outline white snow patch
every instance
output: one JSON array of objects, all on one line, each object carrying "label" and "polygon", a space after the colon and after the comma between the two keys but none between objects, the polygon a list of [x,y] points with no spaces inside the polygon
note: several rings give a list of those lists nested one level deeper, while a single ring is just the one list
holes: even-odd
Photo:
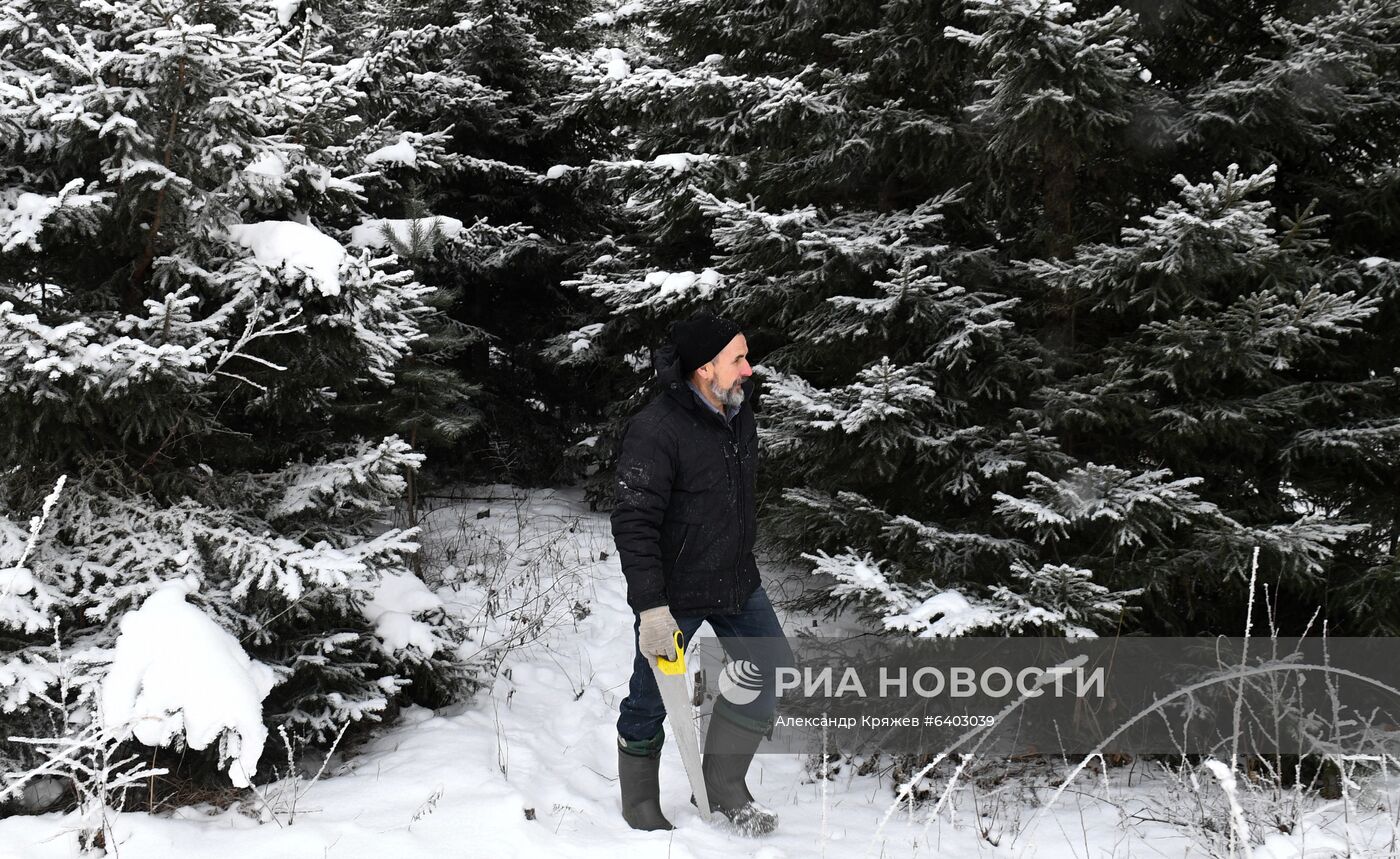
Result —
[{"label": "white snow patch", "polygon": [[603,331],[606,323],[593,323],[570,332],[566,336],[570,339],[569,347],[571,353],[575,354],[592,349],[591,341]]},{"label": "white snow patch", "polygon": [[249,776],[254,773],[268,733],[262,718],[261,703],[276,682],[271,668],[248,658],[237,639],[184,598],[194,587],[184,580],[164,583],[136,610],[122,617],[112,662],[101,689],[104,725],[122,736],[133,736],[147,746],[166,746],[179,735],[191,749],[205,749],[223,734],[221,748],[234,786],[249,787]]},{"label": "white snow patch", "polygon": [[286,173],[286,164],[277,153],[269,151],[262,154],[244,168],[244,172],[257,174],[271,178],[283,178]]},{"label": "white snow patch", "polygon": [[409,138],[409,134],[404,133],[397,143],[377,149],[364,157],[365,164],[397,163],[410,167],[416,167],[418,152]]},{"label": "white snow patch", "polygon": [[646,281],[649,285],[657,288],[653,298],[653,303],[664,303],[668,297],[685,295],[694,288],[701,297],[710,295],[720,283],[720,275],[715,269],[707,268],[698,273],[687,271],[672,272],[658,271],[649,273],[646,277]]},{"label": "white snow patch", "polygon": [[714,155],[704,154],[695,154],[686,152],[661,154],[652,159],[652,165],[670,168],[675,175],[687,172],[693,164],[716,159]]},{"label": "white snow patch", "polygon": [[279,268],[284,264],[304,272],[310,277],[322,294],[332,296],[340,295],[339,266],[345,255],[345,250],[337,241],[327,236],[312,226],[291,221],[267,221],[259,223],[236,225],[229,228],[231,238],[237,243],[252,250],[257,261],[272,268]]},{"label": "white snow patch", "polygon": [[80,208],[90,206],[109,196],[110,192],[87,195],[75,193],[83,184],[83,180],[76,178],[65,185],[56,196],[51,197],[29,192],[21,192],[9,189],[0,190],[0,252],[7,252],[24,245],[35,252],[43,250],[37,239],[47,218],[61,208]]},{"label": "white snow patch", "polygon": [[375,635],[380,638],[385,650],[391,653],[401,651],[413,646],[426,655],[432,655],[441,643],[430,625],[414,618],[414,613],[441,609],[443,604],[440,598],[430,591],[422,581],[412,574],[383,574],[372,597],[361,610],[365,618],[375,625]]},{"label": "white snow patch", "polygon": [[611,26],[621,19],[635,16],[644,11],[645,7],[639,2],[627,2],[610,11],[601,11],[585,17],[584,21],[590,21],[605,26]]},{"label": "white snow patch", "polygon": [[301,0],[269,0],[269,5],[277,12],[279,24],[286,26],[301,5]]},{"label": "white snow patch", "polygon": [[624,51],[618,48],[598,48],[592,56],[606,67],[606,78],[620,80],[628,77],[631,73],[631,67],[627,60]]},{"label": "white snow patch", "polygon": [[[1046,779],[1069,768],[1048,754],[1046,774],[1030,773],[1025,791],[1003,792],[995,832],[977,824],[981,788],[970,778],[955,780],[943,812],[933,816],[930,802],[906,814],[889,773],[861,773],[847,763],[829,779],[814,779],[806,754],[758,754],[746,780],[757,800],[778,810],[781,825],[760,843],[699,819],[674,740],[661,751],[660,801],[676,832],[644,833],[628,829],[618,807],[616,721],[634,661],[633,619],[606,511],[592,511],[581,488],[534,490],[490,484],[462,487],[462,502],[434,508],[422,519],[424,544],[477,559],[442,571],[444,610],[473,624],[473,637],[457,646],[465,658],[520,633],[539,613],[515,610],[525,602],[547,613],[538,639],[514,643],[475,698],[435,711],[408,705],[399,723],[370,736],[347,767],[331,767],[316,783],[270,785],[265,792],[275,809],[259,822],[251,802],[221,811],[203,803],[156,815],[132,810],[107,812],[123,855],[148,859],[217,859],[282,856],[381,859],[386,856],[454,856],[462,853],[468,829],[471,856],[542,856],[596,859],[754,855],[758,859],[859,855],[899,857],[1002,855],[1062,859],[1111,853],[1123,856],[1208,856],[1228,835],[1196,827],[1199,811],[1218,812],[1224,800],[1211,783],[1204,792],[1170,777],[1143,777],[1141,768],[1105,767],[1097,778],[1080,777],[1076,800],[1062,799],[1034,818]],[[1375,783],[1375,805],[1284,796],[1261,809],[1288,807],[1293,831],[1263,833],[1254,858],[1389,855],[1399,783],[1394,777]],[[76,859],[80,813],[16,814],[0,819],[0,859]],[[818,628],[823,636],[852,636],[869,629],[849,613],[817,618],[778,605],[786,630]],[[1125,818],[1125,810],[1157,807],[1182,814],[1180,825],[1162,822],[1162,813]],[[533,575],[491,577],[498,564],[518,564]],[[276,802],[300,790],[295,826],[284,825],[291,807]],[[1016,849],[988,850],[987,835],[1018,839]],[[489,589],[501,585],[499,612],[485,609]],[[949,781],[934,775],[923,783],[940,791]]]},{"label": "white snow patch", "polygon": [[[948,590],[933,595],[903,614],[886,616],[884,623],[887,628],[896,629],[919,630],[918,637],[958,637],[971,630],[993,626],[997,619],[995,613],[985,606],[975,606],[961,593],[955,590]],[[937,621],[929,622],[937,616]]]},{"label": "white snow patch", "polygon": [[561,165],[555,165],[549,168],[545,175],[547,179],[552,180],[558,179],[565,175],[576,168],[570,165]]},{"label": "white snow patch", "polygon": [[420,219],[373,219],[365,221],[351,229],[349,243],[354,246],[381,249],[389,246],[383,233],[386,226],[396,240],[406,245],[410,243],[415,223],[420,223],[419,230],[430,230],[435,224],[445,237],[452,238],[460,234],[465,225],[461,220],[445,216],[433,216]]}]

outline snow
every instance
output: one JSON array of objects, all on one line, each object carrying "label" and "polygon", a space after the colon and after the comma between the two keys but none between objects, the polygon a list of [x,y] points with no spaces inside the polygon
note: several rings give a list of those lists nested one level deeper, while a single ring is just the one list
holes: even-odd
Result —
[{"label": "snow", "polygon": [[120,736],[133,736],[148,746],[168,746],[179,736],[191,749],[202,750],[225,734],[221,749],[228,760],[228,775],[235,786],[246,787],[256,769],[267,735],[260,705],[275,683],[272,669],[249,658],[235,638],[185,599],[194,589],[193,583],[177,580],[163,584],[147,598],[140,608],[123,616],[111,665],[101,687],[102,717],[106,726]]},{"label": "snow", "polygon": [[279,22],[282,26],[288,25],[291,19],[295,14],[301,5],[301,0],[269,0],[269,5],[276,11]]},{"label": "snow", "polygon": [[376,634],[381,640],[386,651],[393,653],[404,650],[411,646],[416,648],[426,656],[432,655],[441,643],[430,625],[414,618],[415,613],[440,609],[443,601],[413,574],[390,574],[383,576],[370,600],[364,606],[362,612],[366,619],[375,625]]},{"label": "snow", "polygon": [[0,570],[0,595],[23,595],[32,591],[35,585],[35,580],[29,570],[22,568],[12,568]]},{"label": "snow", "polygon": [[640,280],[617,282],[608,281],[605,275],[589,274],[580,281],[573,281],[581,291],[597,296],[612,306],[614,315],[637,308],[660,308],[685,300],[702,301],[708,298],[724,285],[722,276],[716,269],[706,268],[699,272],[658,270],[649,272]]},{"label": "snow", "polygon": [[419,230],[428,230],[435,225],[446,238],[453,238],[460,234],[464,227],[462,220],[446,216],[431,216],[423,219],[375,219],[367,220],[351,229],[349,243],[353,246],[381,249],[389,246],[382,231],[387,226],[396,240],[405,245],[411,245],[411,238],[415,223],[419,224]]},{"label": "snow", "polygon": [[324,296],[340,295],[339,266],[346,253],[341,245],[312,226],[291,221],[266,221],[260,223],[236,225],[229,228],[230,235],[235,242],[253,251],[256,261],[270,268],[279,269],[284,265],[305,272]]},{"label": "snow", "polygon": [[333,79],[339,81],[350,81],[355,79],[361,73],[365,66],[367,59],[366,57],[355,57],[346,61],[343,65],[331,66],[335,73]]},{"label": "snow", "polygon": [[618,48],[598,48],[594,53],[594,59],[606,66],[606,75],[607,79],[621,80],[631,75],[631,65],[627,62],[625,52]]},{"label": "snow", "polygon": [[83,184],[83,179],[73,179],[55,196],[51,197],[29,192],[22,192],[11,189],[0,189],[0,252],[9,252],[20,246],[38,252],[44,250],[37,239],[46,221],[53,213],[63,208],[80,208],[92,206],[111,194],[106,192],[88,195],[75,193]]},{"label": "snow", "polygon": [[1235,771],[1221,761],[1212,759],[1204,761],[1204,765],[1217,780],[1229,803],[1232,833],[1242,845],[1250,842],[1250,830],[1243,811],[1238,800],[1238,787]]},{"label": "snow", "polygon": [[640,2],[631,1],[622,4],[610,11],[600,11],[585,17],[584,21],[590,21],[603,26],[610,26],[616,24],[619,20],[638,15],[645,11],[645,6]]},{"label": "snow", "polygon": [[592,323],[563,335],[569,340],[569,351],[574,354],[587,351],[592,348],[592,339],[600,335],[606,323]]},{"label": "snow", "polygon": [[[1224,808],[1219,780],[1203,769],[1199,794],[1153,776],[1153,767],[1112,768],[1079,779],[1054,806],[1045,806],[1059,762],[1044,776],[987,788],[968,779],[951,786],[945,769],[923,783],[937,795],[948,792],[942,811],[894,803],[894,782],[886,766],[864,774],[848,763],[819,780],[799,755],[757,755],[747,780],[754,796],[781,816],[777,833],[757,841],[703,823],[693,807],[675,742],[663,746],[660,781],[662,808],[678,828],[672,832],[633,832],[621,819],[616,772],[615,720],[631,669],[632,623],[606,511],[591,512],[581,489],[526,491],[507,486],[478,486],[451,493],[472,500],[428,510],[421,521],[428,552],[458,551],[460,570],[434,594],[445,611],[481,621],[461,652],[474,652],[488,639],[508,635],[522,605],[501,594],[502,610],[489,620],[482,601],[499,584],[534,578],[554,608],[538,641],[514,645],[477,699],[435,711],[409,706],[396,726],[381,731],[344,763],[336,757],[316,784],[286,780],[257,787],[258,795],[224,811],[202,803],[155,815],[137,811],[109,812],[119,855],[155,859],[228,859],[232,857],[318,857],[376,859],[386,856],[545,856],[578,859],[750,856],[766,859],[861,856],[907,859],[932,856],[1068,859],[1090,856],[1225,856],[1199,840],[1215,836],[1191,824],[1212,808]],[[1350,815],[1333,800],[1303,808],[1291,832],[1268,831],[1254,848],[1255,859],[1385,855],[1394,826],[1389,817],[1400,783],[1379,782],[1374,803],[1352,803]],[[0,859],[78,859],[74,812],[0,818]],[[153,624],[141,624],[153,638],[151,658],[174,665],[188,655],[183,630]],[[404,614],[427,604],[426,588],[399,581],[377,591],[375,604]],[[789,615],[779,606],[784,626],[832,635],[847,631],[846,620]],[[175,590],[155,603],[166,621],[196,610]],[[764,574],[790,583],[793,570],[760,556]],[[297,794],[295,826],[286,825],[289,794]],[[1242,778],[1236,790],[1242,796],[1253,788]],[[587,612],[568,611],[577,601]]]},{"label": "snow", "polygon": [[1360,265],[1369,268],[1375,268],[1390,263],[1389,259],[1377,256],[1372,256],[1364,258],[1360,261]]},{"label": "snow", "polygon": [[119,129],[125,132],[135,132],[140,128],[137,121],[119,112],[114,112],[102,125],[98,134],[99,138],[105,137],[109,134]]},{"label": "snow", "polygon": [[995,626],[998,620],[996,613],[986,606],[975,606],[961,593],[955,590],[949,590],[932,595],[906,613],[887,616],[884,621],[887,628],[898,629],[919,630],[920,637],[957,637],[971,631]]},{"label": "snow", "polygon": [[282,159],[277,153],[268,151],[262,154],[244,168],[244,172],[252,173],[272,178],[283,178],[286,173],[286,165]]},{"label": "snow", "polygon": [[686,152],[662,154],[657,156],[650,162],[656,166],[668,168],[675,174],[681,174],[687,172],[693,164],[714,160],[716,156],[708,154],[695,154]]},{"label": "snow", "polygon": [[418,153],[410,139],[410,135],[406,133],[401,135],[397,143],[377,149],[364,157],[365,164],[391,164],[395,163],[410,167],[416,167]]},{"label": "snow", "polygon": [[547,179],[551,180],[555,180],[560,178],[576,168],[570,165],[560,165],[551,166],[545,174]]},{"label": "snow", "polygon": [[667,303],[667,299],[685,294],[695,290],[702,296],[709,295],[720,282],[720,275],[716,270],[707,268],[698,273],[689,271],[670,272],[658,271],[649,273],[646,278],[648,284],[657,288],[655,295],[656,303]]},{"label": "snow", "polygon": [[[46,621],[44,616],[34,608],[30,595],[36,590],[37,582],[31,571],[23,567],[14,567],[0,570],[0,628],[6,627],[34,632],[42,628]],[[10,685],[6,680],[4,669],[0,666],[0,690]]]}]

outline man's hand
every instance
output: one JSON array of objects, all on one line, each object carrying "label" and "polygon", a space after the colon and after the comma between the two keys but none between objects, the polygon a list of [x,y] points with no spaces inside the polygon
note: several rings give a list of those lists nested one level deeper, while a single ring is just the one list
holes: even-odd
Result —
[{"label": "man's hand", "polygon": [[639,649],[641,653],[650,659],[659,656],[673,661],[677,656],[674,644],[674,634],[679,628],[666,605],[640,611]]}]

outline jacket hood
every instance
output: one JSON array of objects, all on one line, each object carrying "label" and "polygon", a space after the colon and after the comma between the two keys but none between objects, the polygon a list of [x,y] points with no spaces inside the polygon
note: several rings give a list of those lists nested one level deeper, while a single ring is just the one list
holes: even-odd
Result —
[{"label": "jacket hood", "polygon": [[656,373],[656,385],[662,390],[684,382],[681,374],[677,349],[674,343],[667,342],[653,351],[652,360],[653,368]]},{"label": "jacket hood", "polygon": [[[693,406],[694,401],[680,369],[678,352],[674,343],[668,342],[652,351],[652,363],[655,374],[655,389],[660,392],[674,391],[681,402],[688,407]],[[751,377],[743,382],[746,399],[755,413],[760,412],[757,387],[755,378]]]}]

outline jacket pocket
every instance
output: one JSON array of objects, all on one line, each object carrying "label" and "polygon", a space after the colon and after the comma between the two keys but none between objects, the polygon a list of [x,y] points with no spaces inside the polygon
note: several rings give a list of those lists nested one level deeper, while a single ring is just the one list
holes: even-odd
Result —
[{"label": "jacket pocket", "polygon": [[716,491],[722,495],[723,490],[712,487],[682,489],[673,491],[667,516],[673,521],[693,525],[703,524],[715,515],[716,503]]}]

